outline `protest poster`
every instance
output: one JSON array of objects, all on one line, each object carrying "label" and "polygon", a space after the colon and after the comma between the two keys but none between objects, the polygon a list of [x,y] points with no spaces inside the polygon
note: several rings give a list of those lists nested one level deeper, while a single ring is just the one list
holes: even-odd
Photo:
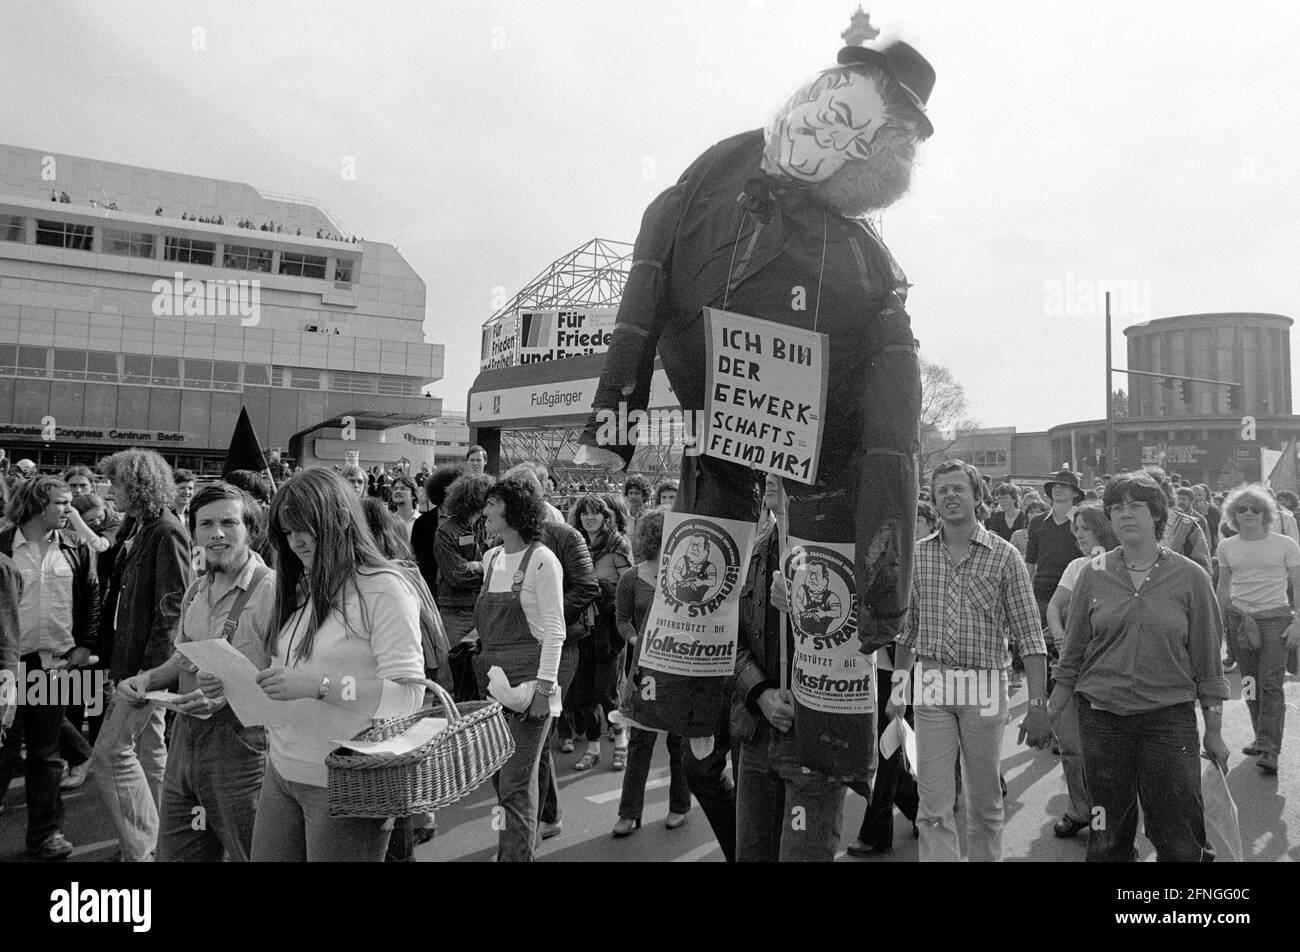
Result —
[{"label": "protest poster", "polygon": [[828,381],[827,335],[712,308],[704,308],[707,383],[706,390],[704,455],[773,473],[808,485],[815,484],[821,446]]},{"label": "protest poster", "polygon": [[518,342],[517,321],[515,316],[509,316],[484,326],[482,330],[480,369],[486,370],[512,366],[516,363]]},{"label": "protest poster", "polygon": [[754,529],[752,523],[683,513],[668,513],[665,518],[657,591],[647,619],[639,664],[643,668],[690,678],[727,676],[734,673],[739,617],[739,601],[748,565]]},{"label": "protest poster", "polygon": [[607,352],[611,343],[618,308],[567,308],[558,310],[524,310],[519,313],[519,364],[525,364]]},{"label": "protest poster", "polygon": [[854,568],[853,543],[816,542],[795,537],[783,538],[781,562],[788,593],[793,643],[789,678],[795,705],[795,731],[801,765],[827,776],[847,780],[867,780],[874,774],[877,702],[875,652],[864,653],[858,636],[858,604]]}]

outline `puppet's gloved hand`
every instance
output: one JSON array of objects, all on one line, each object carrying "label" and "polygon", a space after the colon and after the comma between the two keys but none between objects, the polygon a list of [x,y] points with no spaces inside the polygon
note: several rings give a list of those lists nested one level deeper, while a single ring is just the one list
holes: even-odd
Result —
[{"label": "puppet's gloved hand", "polygon": [[859,636],[863,654],[867,654],[893,643],[902,630],[906,619],[906,614],[892,618],[878,618],[863,610],[860,617]]}]

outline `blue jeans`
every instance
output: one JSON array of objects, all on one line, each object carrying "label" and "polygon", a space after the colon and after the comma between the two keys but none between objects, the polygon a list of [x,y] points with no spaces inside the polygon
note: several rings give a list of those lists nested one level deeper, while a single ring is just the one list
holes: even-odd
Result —
[{"label": "blue jeans", "polygon": [[[641,819],[644,803],[645,787],[659,733],[632,727],[629,740],[626,771],[624,777],[619,812],[619,818]],[[669,791],[669,812],[685,815],[691,808],[691,796],[682,762],[683,739],[677,735],[667,734],[666,739],[669,755],[670,782]]]},{"label": "blue jeans", "polygon": [[[0,755],[0,798],[2,798],[18,768],[24,739],[27,750],[24,766],[28,818],[26,844],[29,849],[37,849],[51,835],[62,832],[64,810],[60,786],[63,766],[59,761],[61,727],[64,721],[63,705],[22,703],[17,706],[12,728],[6,732]],[[58,698],[58,692],[51,677],[43,671],[39,652],[32,652],[21,659],[28,677],[36,676],[45,680],[42,692],[47,700]],[[13,686],[27,701],[29,684],[18,683]]]},{"label": "blue jeans", "polygon": [[163,787],[157,860],[167,862],[220,862],[224,855],[232,862],[247,862],[250,856],[258,799],[265,771],[267,742],[264,727],[244,727],[226,706],[205,720],[179,714],[172,735]]},{"label": "blue jeans", "polygon": [[1248,708],[1257,746],[1276,755],[1280,754],[1284,727],[1285,709],[1284,685],[1286,664],[1289,647],[1282,637],[1290,623],[1287,617],[1265,617],[1255,619],[1261,638],[1261,648],[1254,649],[1237,644],[1240,616],[1234,611],[1229,611],[1227,642],[1236,645],[1236,655],[1242,679],[1253,678],[1255,687],[1251,698],[1243,683],[1243,694]]},{"label": "blue jeans", "polygon": [[800,766],[794,731],[783,733],[774,729],[762,718],[752,740],[741,743],[737,787],[736,858],[738,862],[829,862],[833,860],[841,839],[842,810],[847,787],[828,781],[819,774],[807,772]]},{"label": "blue jeans", "polygon": [[115,696],[109,701],[105,720],[93,749],[92,758],[95,779],[120,838],[123,862],[151,861],[155,849],[159,826],[159,811],[167,754],[164,738],[165,711],[152,704],[132,705]]},{"label": "blue jeans", "polygon": [[253,831],[250,861],[257,862],[383,862],[394,822],[393,818],[335,817],[328,815],[328,788],[284,780],[268,758],[266,765]]},{"label": "blue jeans", "polygon": [[534,853],[538,812],[538,766],[545,741],[549,735],[553,718],[549,716],[540,722],[511,711],[506,711],[505,716],[516,746],[516,750],[494,778],[497,788],[500,813],[493,820],[500,832],[497,862],[532,862]]},{"label": "blue jeans", "polygon": [[1093,708],[1084,696],[1078,698],[1078,718],[1089,793],[1094,811],[1101,807],[1088,840],[1087,857],[1088,862],[1130,862],[1137,856],[1134,844],[1137,829],[1139,800],[1144,813],[1146,834],[1156,848],[1158,861],[1189,862],[1211,861],[1215,855],[1206,842],[1200,784],[1200,747],[1193,701],[1122,717]]}]

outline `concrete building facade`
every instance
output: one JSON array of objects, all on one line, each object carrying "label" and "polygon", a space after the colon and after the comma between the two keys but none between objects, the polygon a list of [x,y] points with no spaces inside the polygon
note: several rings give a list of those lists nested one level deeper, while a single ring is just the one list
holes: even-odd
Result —
[{"label": "concrete building facade", "polygon": [[424,341],[425,284],[391,244],[349,240],[327,211],[308,200],[266,196],[248,185],[0,145],[0,444],[11,458],[30,457],[45,470],[95,460],[129,445],[158,449],[173,464],[204,472],[219,471],[240,407],[246,407],[265,450],[275,448],[302,465],[358,459],[363,465],[425,460],[422,444],[401,438],[403,431],[440,415],[441,401],[421,394],[443,375],[444,349]]}]

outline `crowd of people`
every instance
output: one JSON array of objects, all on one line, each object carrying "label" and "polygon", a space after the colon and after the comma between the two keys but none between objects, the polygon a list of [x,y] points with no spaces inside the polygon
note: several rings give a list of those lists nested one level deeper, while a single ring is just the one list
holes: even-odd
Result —
[{"label": "crowd of people", "polygon": [[[580,753],[569,769],[623,771],[623,788],[610,834],[627,838],[641,827],[647,777],[659,732],[624,722],[622,695],[639,681],[640,644],[657,583],[665,520],[678,487],[630,474],[619,491],[568,493],[545,464],[524,462],[494,478],[484,448],[473,446],[463,464],[406,474],[379,466],[291,469],[277,458],[264,474],[240,470],[206,486],[149,450],[130,450],[50,476],[21,461],[3,482],[6,514],[0,526],[0,628],[4,667],[27,678],[98,669],[113,693],[103,709],[5,703],[0,794],[21,770],[27,782],[27,848],[35,858],[62,859],[75,849],[62,831],[62,791],[92,782],[117,833],[122,861],[405,860],[437,830],[433,815],[387,819],[330,816],[325,761],[334,739],[418,710],[432,678],[462,701],[494,698],[502,702],[516,749],[493,780],[502,813],[497,860],[530,861],[539,843],[564,831],[553,750]],[[687,737],[665,734],[670,770],[668,829],[682,826],[698,800],[728,860],[831,860],[839,848],[846,793],[868,797],[867,813],[849,852],[862,856],[891,850],[895,806],[911,821],[923,861],[960,859],[955,812],[965,803],[969,859],[1000,859],[1005,787],[999,766],[1015,668],[1030,695],[1020,741],[1059,752],[1070,798],[1055,835],[1088,834],[1088,860],[1132,859],[1140,805],[1159,859],[1211,859],[1201,813],[1198,752],[1226,767],[1221,721],[1232,666],[1258,686],[1245,699],[1255,736],[1245,750],[1265,776],[1277,773],[1285,713],[1281,683],[1295,658],[1293,595],[1300,573],[1292,494],[1250,485],[1219,497],[1153,470],[1102,478],[1089,490],[1066,468],[1037,490],[987,482],[972,465],[950,460],[931,473],[918,500],[912,610],[902,636],[876,653],[879,734],[897,716],[916,726],[917,763],[881,757],[873,785],[842,784],[800,766],[794,728],[798,712],[781,658],[781,616],[795,601],[778,566],[785,495],[781,479],[755,474],[763,505],[744,588],[729,730],[698,758]],[[225,700],[223,680],[190,663],[184,644],[223,637],[252,663],[262,692],[296,712],[276,726],[244,726]],[[955,695],[920,702],[905,685],[914,668],[994,675],[993,709]],[[784,803],[804,806],[805,823],[786,824]]]}]

